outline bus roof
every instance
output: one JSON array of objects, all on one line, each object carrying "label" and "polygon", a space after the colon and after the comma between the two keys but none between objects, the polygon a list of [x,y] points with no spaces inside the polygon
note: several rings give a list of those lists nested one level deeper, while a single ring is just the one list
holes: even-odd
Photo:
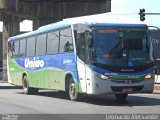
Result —
[{"label": "bus roof", "polygon": [[93,16],[88,16],[80,17],[65,19],[59,22],[54,23],[47,25],[41,27],[37,29],[37,30],[22,34],[15,36],[9,38],[9,42],[10,41],[18,39],[22,39],[28,36],[31,36],[45,32],[57,29],[69,26],[73,24],[84,24],[88,26],[126,26],[135,27],[133,26],[140,27],[147,26],[147,25],[143,23],[138,21],[138,22],[133,21],[132,23],[130,20],[122,20],[113,18],[109,19],[105,17],[106,18],[100,17],[95,16],[97,15],[91,15]]}]

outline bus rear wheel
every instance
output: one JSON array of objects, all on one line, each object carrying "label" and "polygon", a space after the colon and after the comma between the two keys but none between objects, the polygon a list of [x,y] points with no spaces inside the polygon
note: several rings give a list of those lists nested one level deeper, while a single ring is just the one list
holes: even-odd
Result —
[{"label": "bus rear wheel", "polygon": [[77,101],[79,96],[79,95],[76,90],[76,86],[74,81],[72,77],[71,76],[69,83],[69,96],[72,101]]},{"label": "bus rear wheel", "polygon": [[127,99],[128,94],[115,94],[116,99],[119,101],[125,101],[126,97]]},{"label": "bus rear wheel", "polygon": [[24,94],[28,94],[26,95],[31,94],[37,94],[38,93],[38,89],[34,88],[30,88],[29,85],[28,78],[29,77],[25,76],[23,78],[23,88]]}]

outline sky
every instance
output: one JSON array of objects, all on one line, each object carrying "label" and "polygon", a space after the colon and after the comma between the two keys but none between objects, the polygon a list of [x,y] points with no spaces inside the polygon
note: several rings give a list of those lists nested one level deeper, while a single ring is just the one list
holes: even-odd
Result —
[{"label": "sky", "polygon": [[[111,5],[111,13],[115,14],[115,13],[119,15],[119,16],[123,16],[123,19],[126,19],[126,22],[129,19],[136,20],[134,21],[139,21],[140,18],[138,14],[139,13],[139,9],[143,9],[144,8],[146,13],[160,13],[160,0],[112,0]],[[160,15],[146,15],[145,18],[145,23],[146,23],[151,26],[158,26],[160,29]],[[31,31],[32,29],[32,21],[24,20],[26,21],[21,22],[20,27],[20,31]],[[2,24],[0,21],[0,31],[2,31]],[[103,15],[105,15],[104,13]],[[122,14],[124,15],[121,15]]]},{"label": "sky", "polygon": [[[32,31],[32,21],[28,20],[25,20],[21,22],[20,25],[20,31],[23,32],[24,30],[24,32],[28,31]],[[2,32],[3,28],[3,24],[4,23],[0,22],[0,32]]]},{"label": "sky", "polygon": [[[128,15],[125,15],[125,18],[128,19],[128,18],[138,20],[140,19],[139,15],[136,13],[139,13],[139,9],[143,9],[144,8],[146,13],[160,13],[160,0],[112,0],[111,7],[111,12],[117,13],[121,12],[119,13],[126,13],[126,11]],[[151,26],[156,26],[160,27],[160,15],[145,15],[145,22],[147,23]]]}]

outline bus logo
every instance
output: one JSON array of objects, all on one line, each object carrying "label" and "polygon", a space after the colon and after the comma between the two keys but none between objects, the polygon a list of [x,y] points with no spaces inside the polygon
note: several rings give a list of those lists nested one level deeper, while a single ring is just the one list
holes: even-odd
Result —
[{"label": "bus logo", "polygon": [[33,60],[28,59],[30,58],[25,59],[25,68],[33,68],[31,69],[36,68],[40,68],[44,67],[44,61],[43,60],[39,60],[39,58],[35,58],[34,56]]}]

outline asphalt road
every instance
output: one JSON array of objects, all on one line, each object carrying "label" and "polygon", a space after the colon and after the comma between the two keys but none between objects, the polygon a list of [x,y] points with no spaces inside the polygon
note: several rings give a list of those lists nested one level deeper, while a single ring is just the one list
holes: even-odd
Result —
[{"label": "asphalt road", "polygon": [[79,101],[73,102],[75,101],[70,101],[65,93],[63,93],[55,91],[40,91],[38,95],[24,95],[22,90],[17,87],[11,86],[5,87],[7,86],[0,86],[0,113],[3,114],[7,113],[14,114],[160,114],[160,94],[135,94],[129,95],[125,102],[118,102],[113,95],[105,95],[96,97],[94,96],[82,96],[81,100]]}]

